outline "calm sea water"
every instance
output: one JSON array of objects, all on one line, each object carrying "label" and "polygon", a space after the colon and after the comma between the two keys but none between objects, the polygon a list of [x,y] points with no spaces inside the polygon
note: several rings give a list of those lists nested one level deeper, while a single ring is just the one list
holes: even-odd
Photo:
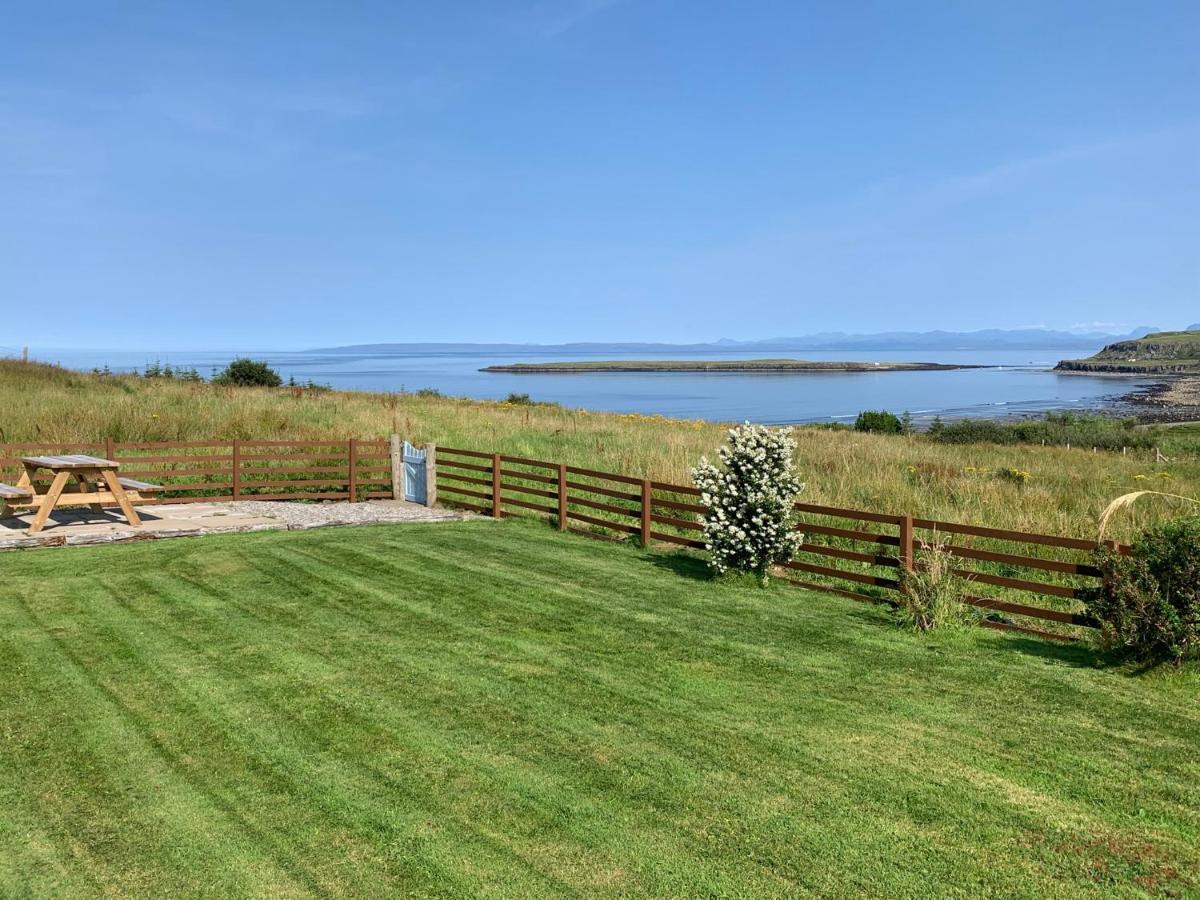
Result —
[{"label": "calm sea water", "polygon": [[[920,361],[992,365],[989,369],[919,372],[766,374],[694,373],[603,373],[556,375],[485,373],[477,370],[488,365],[555,360],[645,358],[638,355],[606,352],[590,356],[552,351],[497,354],[475,352],[333,353],[255,351],[145,352],[32,348],[34,357],[85,370],[106,365],[116,372],[140,369],[154,360],[197,369],[206,376],[238,355],[267,360],[285,376],[340,388],[388,391],[434,388],[446,394],[484,399],[502,399],[511,392],[528,393],[535,400],[556,402],[574,408],[726,421],[792,423],[851,419],[862,409],[909,410],[919,422],[940,415],[947,418],[1028,415],[1059,409],[1094,409],[1140,385],[1152,382],[1053,373],[1050,369],[1058,359],[1084,356],[1093,351],[896,351],[863,353],[848,351],[777,354],[817,360]],[[743,359],[763,353],[698,351],[653,354],[657,359]]]}]

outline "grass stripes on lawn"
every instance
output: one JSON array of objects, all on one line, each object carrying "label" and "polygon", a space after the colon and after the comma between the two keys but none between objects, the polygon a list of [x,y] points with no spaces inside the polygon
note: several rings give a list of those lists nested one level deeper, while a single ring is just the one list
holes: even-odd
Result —
[{"label": "grass stripes on lawn", "polygon": [[927,638],[894,629],[884,610],[782,587],[766,590],[709,582],[695,560],[562,536],[537,523],[514,521],[270,533],[0,556],[0,895],[376,896],[386,893],[513,896],[581,894],[828,895],[1128,894],[1200,890],[1200,765],[1195,752],[1200,723],[1196,673],[1139,676],[1094,666],[1090,651],[986,632]]}]

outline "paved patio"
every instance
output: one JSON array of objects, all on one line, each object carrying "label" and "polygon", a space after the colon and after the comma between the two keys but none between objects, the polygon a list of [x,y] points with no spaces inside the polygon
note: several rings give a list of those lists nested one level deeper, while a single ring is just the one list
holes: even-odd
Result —
[{"label": "paved patio", "polygon": [[356,524],[455,521],[466,517],[464,513],[400,501],[382,500],[355,503],[339,502],[317,503],[250,501],[150,505],[137,507],[144,524],[139,528],[131,527],[115,510],[96,513],[84,508],[55,510],[45,531],[29,536],[27,530],[33,518],[32,513],[0,519],[0,550],[58,546],[102,544],[124,541],[272,530],[294,530]]}]

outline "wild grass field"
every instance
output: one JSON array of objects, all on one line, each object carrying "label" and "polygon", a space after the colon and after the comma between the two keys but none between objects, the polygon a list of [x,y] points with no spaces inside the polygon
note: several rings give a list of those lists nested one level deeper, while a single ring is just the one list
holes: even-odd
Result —
[{"label": "wild grass field", "polygon": [[[168,441],[212,439],[369,437],[398,432],[413,441],[500,452],[688,484],[688,472],[702,454],[712,454],[724,439],[726,426],[706,422],[588,412],[547,405],[522,405],[403,394],[223,387],[160,379],[82,374],[47,366],[0,360],[0,442],[117,440]],[[1145,488],[1200,497],[1200,455],[1189,450],[1187,429],[1162,432],[1171,462],[1156,462],[1153,449],[1118,453],[1033,445],[939,444],[920,435],[888,436],[809,427],[797,429],[798,463],[810,502],[1086,538],[1096,534],[1099,515],[1114,496]],[[1179,512],[1170,501],[1149,499],[1113,521],[1110,537],[1129,540],[1145,525]]]},{"label": "wild grass field", "polygon": [[1194,896],[1200,889],[1200,774],[1194,745],[1200,726],[1196,671],[1140,674],[1097,666],[1094,651],[979,630],[926,637],[895,627],[887,610],[810,592],[713,582],[697,559],[586,540],[528,520],[235,535],[96,548],[30,551],[5,557],[0,642],[0,893],[6,897],[751,896],[1022,896],[1093,897]]}]

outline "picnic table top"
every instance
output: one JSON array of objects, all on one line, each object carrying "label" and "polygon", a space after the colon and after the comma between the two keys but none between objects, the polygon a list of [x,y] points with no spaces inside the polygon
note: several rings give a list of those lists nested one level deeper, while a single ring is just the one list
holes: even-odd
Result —
[{"label": "picnic table top", "polygon": [[116,461],[85,455],[60,455],[58,456],[40,456],[22,457],[21,462],[28,466],[60,470],[75,469],[92,469],[101,468],[115,469],[120,467]]}]

